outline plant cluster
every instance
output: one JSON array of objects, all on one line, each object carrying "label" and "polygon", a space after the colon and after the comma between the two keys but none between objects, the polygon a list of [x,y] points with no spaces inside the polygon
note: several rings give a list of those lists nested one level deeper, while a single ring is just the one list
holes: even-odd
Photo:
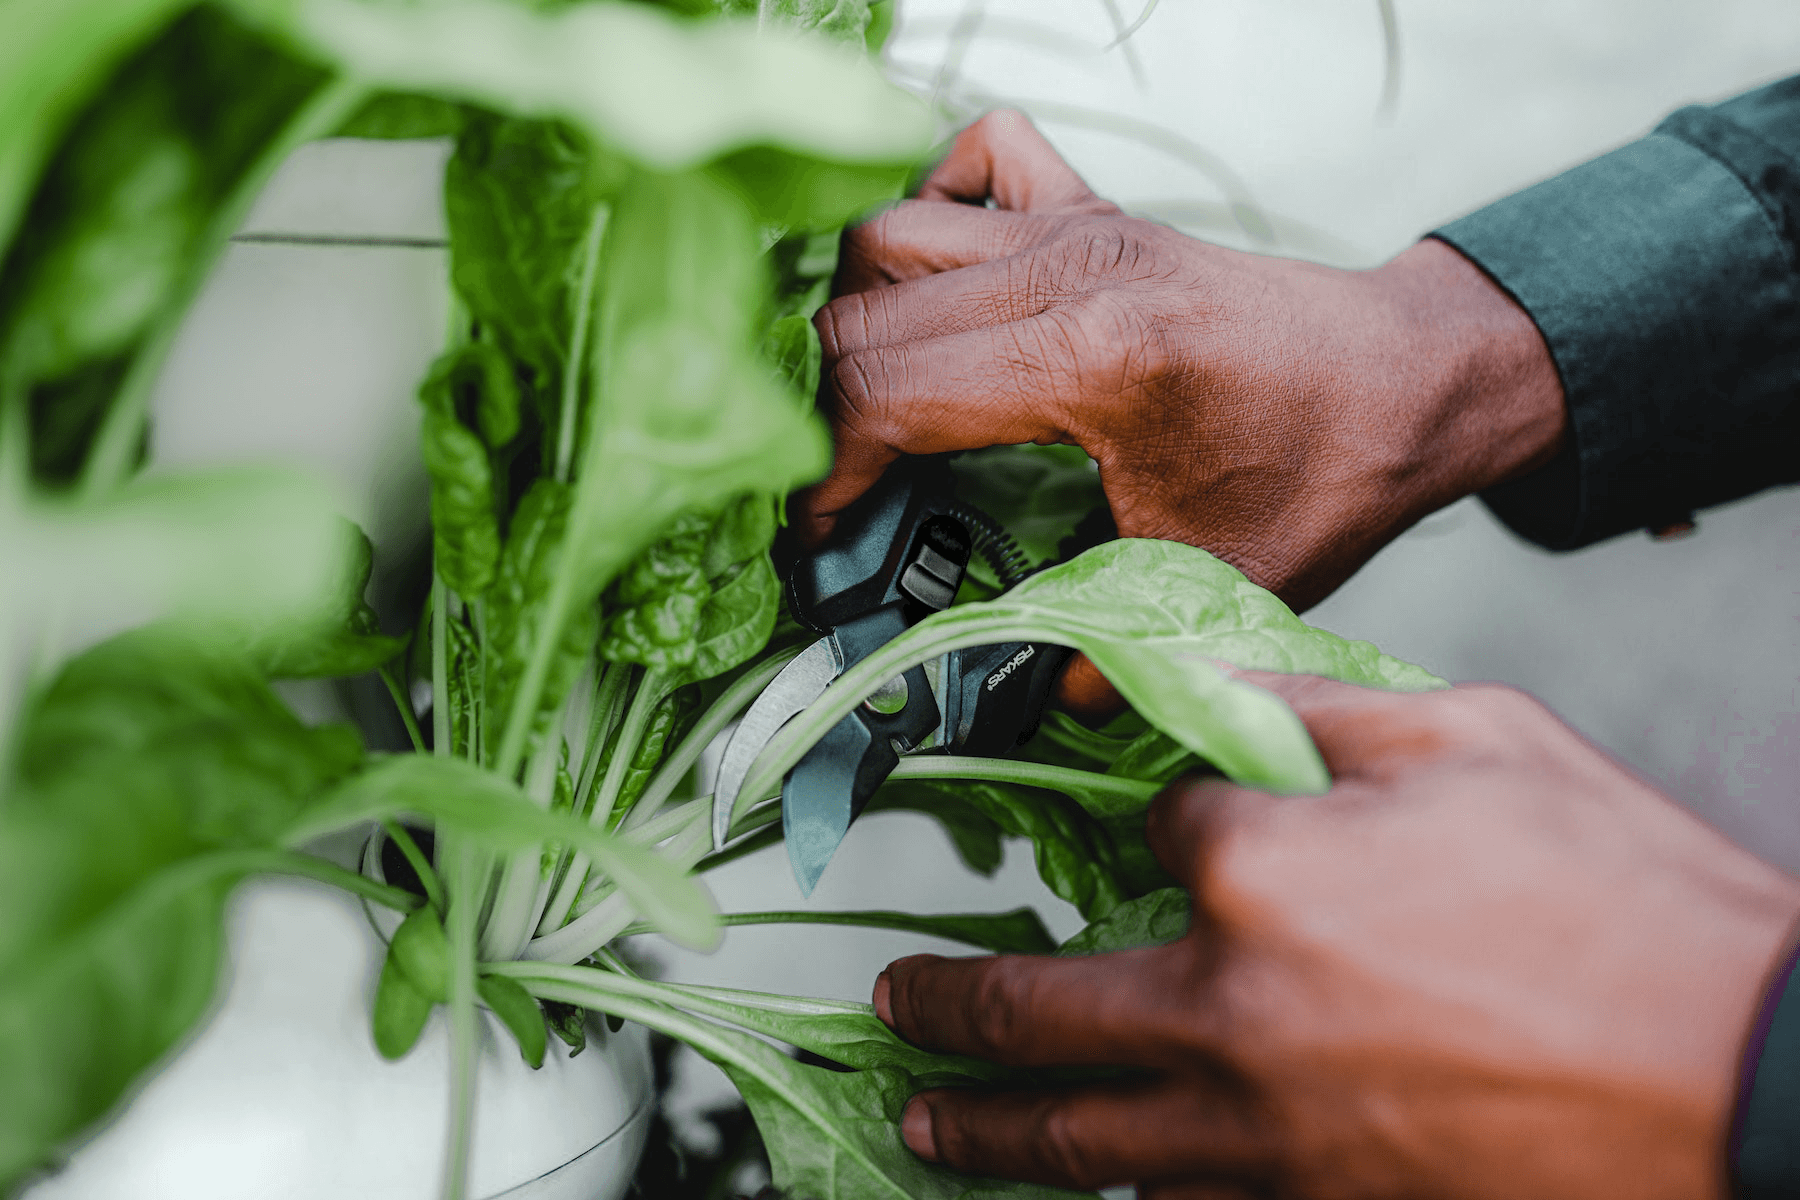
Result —
[{"label": "plant cluster", "polygon": [[[728,924],[825,920],[927,932],[995,951],[1090,953],[1179,935],[1187,907],[1143,846],[1142,811],[1161,783],[1202,762],[1245,782],[1295,792],[1321,788],[1325,772],[1297,720],[1274,697],[1221,675],[1217,660],[1402,687],[1432,686],[1426,673],[1310,627],[1204,551],[1160,542],[1110,541],[998,595],[987,581],[848,672],[780,734],[746,780],[728,848],[711,853],[709,797],[693,793],[698,756],[807,640],[785,613],[770,554],[787,492],[824,472],[830,443],[813,407],[821,352],[809,317],[828,295],[841,225],[902,191],[935,132],[928,110],[884,81],[868,57],[893,16],[885,0],[213,0],[0,0],[0,561],[0,712],[8,729],[0,804],[0,1187],[16,1184],[104,1115],[204,1014],[219,975],[224,907],[234,884],[257,872],[309,876],[407,914],[391,939],[371,1018],[378,1048],[405,1055],[437,1006],[449,1009],[454,1101],[443,1194],[463,1195],[479,1008],[489,1008],[537,1063],[557,1036],[579,1047],[589,1010],[679,1039],[725,1069],[751,1107],[779,1189],[814,1198],[1033,1195],[1044,1189],[966,1179],[915,1159],[894,1124],[907,1097],[923,1086],[1030,1082],[986,1063],[925,1053],[898,1040],[863,1005],[658,983],[633,972],[613,943],[648,930],[703,948]],[[432,582],[414,622],[382,632],[365,598],[371,550],[306,477],[270,470],[142,471],[149,389],[184,311],[263,182],[295,145],[327,136],[454,138],[445,184],[454,311],[444,350],[420,386],[422,456],[431,480]],[[1078,647],[1122,690],[1133,712],[1099,732],[1053,714],[1016,759],[908,758],[872,806],[930,814],[975,871],[995,870],[1004,837],[1031,840],[1043,880],[1091,923],[1059,949],[1034,914],[716,913],[696,876],[777,840],[780,779],[814,741],[888,677],[954,647],[1016,639]],[[964,457],[958,477],[1043,562],[1103,505],[1091,465],[1077,450],[1016,447]],[[373,673],[388,683],[413,752],[372,753],[352,728],[305,725],[269,682]],[[407,867],[380,879],[342,869],[306,849],[325,834],[373,823]]]}]

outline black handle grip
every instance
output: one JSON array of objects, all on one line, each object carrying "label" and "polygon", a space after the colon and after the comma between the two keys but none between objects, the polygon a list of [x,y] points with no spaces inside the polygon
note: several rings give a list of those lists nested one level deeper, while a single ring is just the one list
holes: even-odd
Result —
[{"label": "black handle grip", "polygon": [[961,583],[974,544],[965,523],[953,516],[949,469],[935,459],[906,460],[890,468],[878,485],[840,516],[833,544],[818,552],[797,558],[788,579],[790,604],[796,618],[824,634],[881,607],[897,606],[909,625],[947,607]]},{"label": "black handle grip", "polygon": [[1036,733],[1046,703],[1062,668],[1073,652],[1070,648],[1041,643],[1013,642],[973,647],[951,652],[947,657],[944,693],[944,752],[989,757],[1003,757]]}]

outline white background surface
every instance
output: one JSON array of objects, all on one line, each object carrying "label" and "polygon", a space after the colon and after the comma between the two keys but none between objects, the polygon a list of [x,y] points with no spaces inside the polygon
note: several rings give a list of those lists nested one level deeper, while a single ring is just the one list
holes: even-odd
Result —
[{"label": "white background surface", "polygon": [[[1800,10],[1789,0],[1401,0],[1402,90],[1391,122],[1376,119],[1382,72],[1379,25],[1373,0],[1166,0],[1132,44],[1141,61],[1141,87],[1121,54],[1096,51],[1110,37],[1103,7],[1092,0],[994,0],[952,86],[1059,106],[1092,108],[1159,124],[1217,155],[1268,210],[1305,234],[1291,249],[1352,266],[1378,262],[1436,224],[1643,132],[1680,103],[1720,97],[1800,69]],[[1634,536],[1570,556],[1548,556],[1510,538],[1472,501],[1451,508],[1400,540],[1310,618],[1457,679],[1499,679],[1524,687],[1746,846],[1793,871],[1800,866],[1800,496],[1791,489],[1703,515],[1698,537],[1662,546]],[[401,543],[421,512],[410,392],[442,329],[442,253],[428,249],[237,246],[197,310],[158,395],[158,453],[173,461],[251,453],[325,462],[341,481],[347,504],[388,546]],[[811,902],[820,908],[891,907],[927,911],[997,910],[1039,902],[1059,935],[1079,922],[1037,884],[1025,849],[1015,846],[996,880],[978,880],[956,866],[946,840],[925,822],[886,815],[858,825]],[[431,236],[442,230],[430,197],[441,150],[314,146],[298,155],[252,223],[259,231]],[[889,958],[939,944],[902,935],[805,928],[734,930],[717,956],[670,955],[672,969],[685,978],[860,999]],[[1044,128],[1100,192],[1135,208],[1219,204],[1220,190],[1194,165],[1127,139],[1045,120]],[[726,910],[800,907],[779,850],[718,873],[714,888]],[[930,75],[964,6],[961,0],[907,0],[892,56]],[[1198,231],[1230,243],[1238,235],[1216,222]]]}]

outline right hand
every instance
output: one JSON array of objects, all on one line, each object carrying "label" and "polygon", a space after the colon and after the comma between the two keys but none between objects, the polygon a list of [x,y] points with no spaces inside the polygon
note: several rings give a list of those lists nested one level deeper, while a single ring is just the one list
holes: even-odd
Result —
[{"label": "right hand", "polygon": [[1122,212],[1093,193],[1019,113],[995,112],[964,131],[915,199],[846,234],[836,298],[816,316],[827,362],[822,402],[833,422],[838,454],[831,475],[799,500],[797,527],[815,543],[896,457],[1028,442],[1078,444],[1095,459],[1120,535],[1177,539],[1209,549],[1299,610],[1321,600],[1389,540],[1431,510],[1548,461],[1566,424],[1558,376],[1532,320],[1478,269],[1441,241],[1423,241],[1375,271],[1348,271],[1220,249]]},{"label": "right hand", "polygon": [[1413,695],[1383,693],[1312,677],[1241,673],[1284,698],[1306,724],[1334,778],[1329,795],[1281,798],[1215,778],[1178,781],[1153,806],[1146,836],[1162,864],[1192,895],[1191,930],[1170,944],[1085,957],[913,957],[891,964],[874,987],[876,1013],[912,1044],[1018,1067],[1128,1066],[1137,1078],[1022,1092],[973,1088],[924,1091],[906,1107],[901,1133],[916,1153],[965,1171],[1083,1189],[1135,1181],[1144,1200],[1397,1197],[1686,1200],[1725,1196],[1724,1145],[1748,1031],[1800,913],[1800,884],[1724,840],[1518,692],[1484,685]]}]

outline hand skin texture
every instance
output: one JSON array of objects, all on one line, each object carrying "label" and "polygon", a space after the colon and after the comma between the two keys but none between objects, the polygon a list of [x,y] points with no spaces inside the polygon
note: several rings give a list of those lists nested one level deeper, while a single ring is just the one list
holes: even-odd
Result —
[{"label": "hand skin texture", "polygon": [[874,987],[876,1013],[913,1044],[1022,1066],[1117,1065],[1142,1069],[1139,1081],[1042,1093],[925,1091],[908,1105],[901,1130],[915,1153],[970,1172],[1085,1188],[1137,1182],[1142,1200],[1206,1197],[1565,1200],[1724,1197],[1724,1145],[1746,1033],[1800,908],[1800,883],[1735,847],[1595,748],[1522,693],[1485,684],[1426,694],[1389,694],[1310,677],[1242,673],[1290,702],[1314,737],[1336,782],[1327,796],[1281,798],[1210,779],[1176,782],[1155,801],[1148,837],[1161,862],[1194,896],[1191,932],[1175,943],[1084,958],[915,956],[892,963]]},{"label": "hand skin texture", "polygon": [[[1176,539],[1209,549],[1300,611],[1325,597],[1391,539],[1434,509],[1547,462],[1566,434],[1560,378],[1530,317],[1477,268],[1444,243],[1426,239],[1376,270],[1348,271],[1224,250],[1122,212],[1093,194],[1020,113],[1000,111],[966,129],[916,198],[845,234],[835,299],[816,315],[826,362],[820,403],[832,419],[837,450],[832,474],[798,500],[795,529],[815,544],[827,538],[837,514],[869,488],[896,457],[1028,442],[1078,444],[1094,458],[1121,536]],[[1117,703],[1096,671],[1077,658],[1061,692],[1066,707],[1093,720]]]}]

